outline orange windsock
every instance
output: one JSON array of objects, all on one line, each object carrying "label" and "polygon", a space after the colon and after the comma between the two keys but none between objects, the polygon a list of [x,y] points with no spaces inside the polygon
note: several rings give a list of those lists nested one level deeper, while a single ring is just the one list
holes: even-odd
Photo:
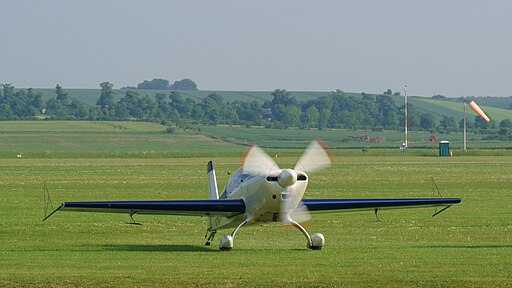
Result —
[{"label": "orange windsock", "polygon": [[473,101],[472,100],[469,104],[469,107],[474,111],[481,117],[485,120],[485,121],[490,122],[490,119],[488,117],[478,105]]}]

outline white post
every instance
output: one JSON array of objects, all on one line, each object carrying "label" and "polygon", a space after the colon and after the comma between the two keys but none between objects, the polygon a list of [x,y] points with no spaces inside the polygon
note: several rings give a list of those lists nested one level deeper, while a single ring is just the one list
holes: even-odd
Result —
[{"label": "white post", "polygon": [[463,149],[466,154],[467,151],[467,134],[466,121],[467,123],[466,116],[466,102],[464,99],[463,104],[463,140]]},{"label": "white post", "polygon": [[404,88],[405,104],[404,108],[405,114],[404,120],[405,136],[405,149],[409,148],[408,147],[408,112],[407,93],[407,85],[405,85]]}]

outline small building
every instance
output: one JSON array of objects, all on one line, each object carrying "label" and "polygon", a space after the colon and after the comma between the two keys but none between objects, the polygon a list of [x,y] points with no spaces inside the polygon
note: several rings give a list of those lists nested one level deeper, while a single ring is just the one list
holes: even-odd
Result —
[{"label": "small building", "polygon": [[435,135],[429,135],[431,136],[427,137],[427,141],[432,142],[437,142],[438,140],[437,136]]},{"label": "small building", "polygon": [[442,157],[449,157],[450,155],[450,150],[449,141],[440,141],[439,144],[439,156]]}]

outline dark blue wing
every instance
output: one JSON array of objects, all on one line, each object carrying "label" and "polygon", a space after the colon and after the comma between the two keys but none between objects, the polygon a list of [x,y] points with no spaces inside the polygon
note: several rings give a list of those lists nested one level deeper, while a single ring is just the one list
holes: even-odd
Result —
[{"label": "dark blue wing", "polygon": [[374,209],[397,208],[424,207],[435,206],[450,206],[461,202],[461,198],[385,198],[381,199],[302,199],[302,203],[307,207],[309,211],[331,211],[357,209]]},{"label": "dark blue wing", "polygon": [[240,199],[236,200],[169,200],[147,201],[116,201],[82,202],[65,202],[56,210],[69,211],[119,213],[138,214],[151,214],[174,215],[209,216],[218,216],[231,217],[245,212],[245,203]]}]

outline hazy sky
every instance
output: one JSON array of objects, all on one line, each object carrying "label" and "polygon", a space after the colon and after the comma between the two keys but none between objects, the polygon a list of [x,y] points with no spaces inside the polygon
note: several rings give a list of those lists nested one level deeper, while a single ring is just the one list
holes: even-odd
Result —
[{"label": "hazy sky", "polygon": [[512,96],[512,1],[389,1],[282,1],[276,0],[240,1],[125,1],[92,0],[82,1],[2,0],[0,20],[0,83],[11,83],[17,87],[52,88],[58,83],[65,88],[99,88],[99,82],[110,81],[117,88],[136,85],[146,79],[163,78],[172,81],[190,77],[202,90],[271,90],[275,89],[329,91],[337,89],[353,92],[379,93],[389,89],[401,91],[404,84],[408,85],[409,94],[429,96],[440,94],[451,96],[487,95]]}]

